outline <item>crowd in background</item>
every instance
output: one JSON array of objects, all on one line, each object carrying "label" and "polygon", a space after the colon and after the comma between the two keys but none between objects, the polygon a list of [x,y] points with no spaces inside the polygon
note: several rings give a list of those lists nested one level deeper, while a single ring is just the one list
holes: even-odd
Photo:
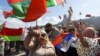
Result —
[{"label": "crowd in background", "polygon": [[[88,25],[88,27],[84,22],[78,21],[74,21],[71,25],[70,22],[72,14],[72,10],[70,10],[72,9],[68,10],[68,15],[69,13],[68,20],[66,26],[65,26],[60,25],[54,26],[50,23],[48,23],[42,28],[38,26],[34,27],[32,27],[24,29],[24,31],[21,37],[22,38],[21,41],[5,42],[5,46],[4,50],[5,56],[6,56],[14,52],[19,53],[17,52],[23,51],[25,52],[25,56],[100,56],[100,30],[95,30],[94,27],[92,27]],[[72,34],[72,38],[71,39],[72,41],[69,46],[67,51],[63,51],[58,48],[51,43],[56,39],[58,35],[60,35],[61,34]],[[68,42],[65,42],[63,41],[61,42],[62,46],[67,46],[68,44]]]}]

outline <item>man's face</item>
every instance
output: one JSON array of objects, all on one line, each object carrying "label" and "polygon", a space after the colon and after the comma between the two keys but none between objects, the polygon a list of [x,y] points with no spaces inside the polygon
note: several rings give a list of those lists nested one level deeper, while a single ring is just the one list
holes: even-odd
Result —
[{"label": "man's face", "polygon": [[45,30],[46,28],[46,32],[50,32],[52,29],[52,27],[46,27]]}]

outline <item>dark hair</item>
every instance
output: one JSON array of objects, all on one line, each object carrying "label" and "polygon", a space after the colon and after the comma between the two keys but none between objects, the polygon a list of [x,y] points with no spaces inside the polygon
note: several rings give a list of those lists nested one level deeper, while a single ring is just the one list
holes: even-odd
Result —
[{"label": "dark hair", "polygon": [[68,32],[73,31],[75,31],[75,29],[69,29]]},{"label": "dark hair", "polygon": [[75,27],[72,25],[70,25],[70,29],[67,31],[71,32],[69,31],[75,31]]},{"label": "dark hair", "polygon": [[51,23],[47,23],[45,26],[45,28],[48,27],[52,27],[52,24]]}]

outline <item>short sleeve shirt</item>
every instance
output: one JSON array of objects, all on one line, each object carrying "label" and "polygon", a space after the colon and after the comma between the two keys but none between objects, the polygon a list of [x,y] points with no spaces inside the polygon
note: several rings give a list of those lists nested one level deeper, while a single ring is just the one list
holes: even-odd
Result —
[{"label": "short sleeve shirt", "polygon": [[97,39],[93,38],[84,37],[86,38],[84,39],[88,42],[89,46],[88,48],[83,47],[79,39],[75,42],[75,47],[76,45],[77,52],[79,56],[96,56],[97,54],[100,50],[100,45],[98,43]]}]

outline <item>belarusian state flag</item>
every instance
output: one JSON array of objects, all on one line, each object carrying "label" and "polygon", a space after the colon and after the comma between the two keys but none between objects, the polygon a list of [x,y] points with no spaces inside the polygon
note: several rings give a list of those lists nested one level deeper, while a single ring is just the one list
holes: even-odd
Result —
[{"label": "belarusian state flag", "polygon": [[46,11],[46,1],[44,0],[31,0],[31,2],[28,9],[27,13],[25,17],[25,19],[23,19],[23,21],[28,22],[28,21],[32,21],[36,20],[43,15]]},{"label": "belarusian state flag", "polygon": [[12,29],[4,27],[3,27],[1,31],[0,32],[0,33],[3,37],[5,41],[19,41],[21,37],[23,29],[22,28],[16,29]]},{"label": "belarusian state flag", "polygon": [[13,14],[12,17],[16,17],[21,19],[25,16],[24,13],[24,12],[22,8],[21,1],[19,0],[7,0],[10,5],[11,6],[13,10]]},{"label": "belarusian state flag", "polygon": [[[5,41],[19,41],[21,39],[23,28],[8,28],[6,27],[6,23],[9,24],[6,22],[5,22],[1,25],[0,26],[0,35],[2,35],[2,37],[3,37]],[[12,24],[10,25],[16,24],[16,22]],[[14,21],[13,19],[12,21]],[[18,26],[17,24],[16,26]],[[14,27],[13,25],[12,27]],[[17,21],[17,23],[18,23],[18,22]],[[21,23],[20,22],[20,24],[21,24]]]},{"label": "belarusian state flag", "polygon": [[[10,17],[21,19],[26,22],[34,21],[38,19],[40,17],[46,12],[46,7],[47,9],[46,4],[48,7],[58,5],[63,3],[65,1],[61,0],[7,0],[10,5],[11,6],[13,10],[12,9],[13,15],[10,15]],[[8,16],[9,12],[8,14],[6,13],[9,18],[9,14]]]},{"label": "belarusian state flag", "polygon": [[7,0],[10,5],[13,9],[13,15],[10,16],[13,17],[21,19],[26,22],[35,21],[36,20],[43,15],[46,11],[46,0]]},{"label": "belarusian state flag", "polygon": [[64,0],[47,0],[46,3],[47,3],[47,7],[49,7],[62,4],[64,3]]}]

